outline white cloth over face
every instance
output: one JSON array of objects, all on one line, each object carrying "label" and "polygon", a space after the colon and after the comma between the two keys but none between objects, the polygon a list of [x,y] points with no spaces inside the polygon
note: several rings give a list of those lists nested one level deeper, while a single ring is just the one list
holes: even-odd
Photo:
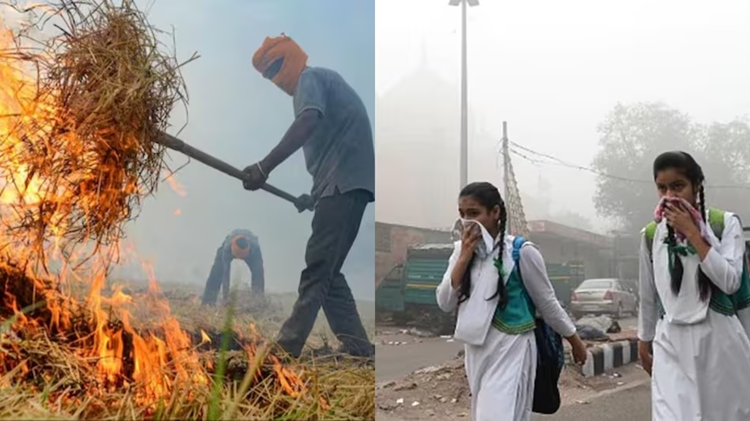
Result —
[{"label": "white cloth over face", "polygon": [[[667,233],[666,222],[661,222],[657,226],[652,247],[653,259],[651,263],[644,232],[642,236],[640,258],[640,295],[639,340],[653,342],[652,395],[652,420],[657,421],[750,421],[750,340],[737,316],[726,316],[709,309],[709,303],[700,300],[696,273],[700,267],[715,286],[727,294],[735,293],[739,287],[745,248],[741,225],[732,213],[725,214],[725,228],[720,242],[709,230],[711,250],[703,261],[696,255],[680,256],[684,269],[682,285],[678,295],[673,294],[669,272],[668,249],[664,243]],[[661,300],[665,315],[659,320],[657,297]]]},{"label": "white cloth over face", "polygon": [[[458,307],[458,317],[454,337],[465,342],[465,367],[472,397],[472,421],[527,421],[531,419],[537,352],[534,333],[530,332],[520,335],[509,335],[490,326],[498,303],[498,298],[487,300],[497,291],[498,273],[492,261],[500,251],[496,250],[484,259],[477,258],[471,268],[471,296]],[[524,285],[542,317],[555,331],[565,337],[573,335],[576,329],[556,298],[552,285],[546,274],[546,269],[542,256],[533,244],[527,242],[521,249],[519,264]],[[453,311],[458,304],[458,291],[451,286],[451,274],[461,251],[461,242],[456,242],[445,276],[436,291],[437,302],[441,309],[447,312]],[[508,275],[514,267],[512,256],[513,236],[504,236],[503,263]]]}]

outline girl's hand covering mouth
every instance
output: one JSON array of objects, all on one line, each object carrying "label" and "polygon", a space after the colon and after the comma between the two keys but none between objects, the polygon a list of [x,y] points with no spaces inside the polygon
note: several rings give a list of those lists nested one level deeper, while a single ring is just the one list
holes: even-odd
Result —
[{"label": "girl's hand covering mouth", "polygon": [[699,229],[693,217],[689,212],[685,210],[681,203],[665,203],[665,215],[668,224],[674,228],[677,231],[688,237],[697,232],[699,232]]},{"label": "girl's hand covering mouth", "polygon": [[663,219],[667,219],[667,224],[675,230],[680,240],[684,240],[697,234],[708,240],[707,230],[699,211],[689,203],[683,199],[679,198],[672,198],[664,197],[657,206],[654,213],[655,220],[658,224]]},{"label": "girl's hand covering mouth", "polygon": [[473,223],[469,225],[464,225],[462,236],[462,243],[461,254],[465,256],[471,256],[475,251],[477,246],[482,239],[482,235],[481,230],[477,224]]}]

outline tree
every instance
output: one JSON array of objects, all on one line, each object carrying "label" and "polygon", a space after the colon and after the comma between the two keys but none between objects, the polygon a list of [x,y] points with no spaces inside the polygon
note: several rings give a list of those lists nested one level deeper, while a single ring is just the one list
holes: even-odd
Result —
[{"label": "tree", "polygon": [[737,120],[727,123],[715,123],[704,125],[693,123],[688,115],[659,103],[638,103],[630,105],[617,104],[598,129],[600,136],[600,149],[593,162],[593,168],[600,173],[597,179],[597,190],[595,194],[595,204],[599,212],[616,220],[621,227],[629,232],[636,232],[652,219],[657,197],[653,181],[652,166],[654,158],[660,153],[671,150],[683,150],[691,154],[702,167],[706,176],[706,198],[708,205],[736,212],[750,222],[750,189],[750,179],[750,127],[745,120]]}]

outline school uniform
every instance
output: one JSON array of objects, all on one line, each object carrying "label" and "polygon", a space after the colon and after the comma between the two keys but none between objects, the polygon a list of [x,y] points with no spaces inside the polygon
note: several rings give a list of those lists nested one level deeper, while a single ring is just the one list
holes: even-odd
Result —
[{"label": "school uniform", "polygon": [[[684,270],[681,288],[677,296],[672,292],[669,268],[669,247],[665,242],[667,235],[666,220],[657,224],[650,250],[643,232],[640,256],[640,306],[638,338],[642,341],[653,341],[652,394],[652,420],[657,421],[750,421],[750,340],[740,320],[730,306],[722,305],[720,298],[734,294],[740,287],[745,247],[741,224],[732,213],[726,212],[724,216],[724,229],[720,240],[709,230],[705,233],[712,248],[703,261],[692,251],[683,255],[673,252],[682,262]],[[700,300],[697,277],[700,267],[716,288],[710,301]]]},{"label": "school uniform", "polygon": [[[472,421],[527,421],[531,419],[537,359],[537,349],[534,331],[537,311],[551,328],[565,338],[576,333],[576,328],[557,300],[553,287],[547,276],[543,258],[532,243],[526,241],[520,250],[520,277],[512,256],[514,236],[503,236],[487,247],[491,252],[485,257],[477,256],[470,269],[471,285],[470,297],[458,306],[458,291],[451,286],[451,274],[461,252],[461,241],[456,242],[444,277],[436,292],[437,303],[443,311],[449,312],[458,307],[457,322],[454,337],[465,343],[465,367],[472,398],[471,407]],[[499,298],[487,299],[496,293],[498,282],[498,270],[494,263],[499,254],[498,241],[504,241],[502,260],[508,302],[504,310],[498,306]]]}]

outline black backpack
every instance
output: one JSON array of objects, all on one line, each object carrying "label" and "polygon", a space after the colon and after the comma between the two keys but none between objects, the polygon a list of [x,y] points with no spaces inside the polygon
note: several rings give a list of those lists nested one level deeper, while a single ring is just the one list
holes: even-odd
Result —
[{"label": "black backpack", "polygon": [[[536,413],[550,415],[556,413],[561,405],[561,401],[558,384],[561,372],[565,363],[564,349],[561,336],[556,332],[541,318],[536,318],[536,324],[534,332],[537,346],[537,362],[532,411]],[[519,277],[521,276],[520,265],[520,250],[525,242],[524,237],[514,237],[512,254]],[[533,306],[531,299],[527,293],[527,298]]]}]

